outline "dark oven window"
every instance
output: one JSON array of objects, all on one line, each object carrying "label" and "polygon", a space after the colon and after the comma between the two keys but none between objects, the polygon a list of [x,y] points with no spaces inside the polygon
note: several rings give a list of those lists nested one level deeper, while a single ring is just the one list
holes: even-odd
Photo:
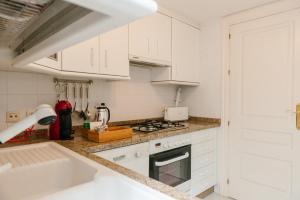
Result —
[{"label": "dark oven window", "polygon": [[191,179],[191,145],[183,147],[156,154],[150,156],[150,172],[149,176],[157,180],[166,184],[174,187],[183,183]]}]

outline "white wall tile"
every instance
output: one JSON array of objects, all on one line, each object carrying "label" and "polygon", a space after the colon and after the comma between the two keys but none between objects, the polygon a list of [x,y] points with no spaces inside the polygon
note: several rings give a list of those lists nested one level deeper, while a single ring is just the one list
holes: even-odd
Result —
[{"label": "white wall tile", "polygon": [[0,123],[4,123],[6,120],[7,103],[7,96],[5,95],[0,95]]},{"label": "white wall tile", "polygon": [[25,94],[10,94],[8,95],[7,96],[7,110],[10,111],[24,111],[26,112],[27,110],[36,108],[37,104],[37,95]]},{"label": "white wall tile", "polygon": [[8,73],[7,74],[7,93],[10,94],[36,94],[37,92],[37,76],[36,74],[28,73],[10,72]]},{"label": "white wall tile", "polygon": [[37,75],[37,94],[56,94],[54,82],[53,84],[53,77],[52,77],[48,75]]},{"label": "white wall tile", "polygon": [[37,94],[37,105],[44,104],[48,104],[54,107],[57,101],[57,99],[56,94]]},{"label": "white wall tile", "polygon": [[[132,80],[126,81],[116,81],[94,80],[93,84],[90,88],[90,111],[94,114],[96,111],[95,107],[102,102],[106,103],[112,111],[112,121],[128,120],[157,117],[162,117],[162,111],[165,106],[172,106],[174,102],[176,90],[176,86],[160,86],[151,84],[151,69],[147,68],[143,68],[131,67]],[[55,89],[52,76],[30,73],[5,72],[5,74],[0,73],[0,77],[4,77],[1,81],[5,83],[0,86],[0,93],[1,91],[5,94],[0,95],[0,124],[2,120],[4,123],[6,111],[17,111],[21,112],[21,117],[25,117],[26,111],[33,109],[38,105],[45,103],[54,106],[57,102]],[[73,91],[71,87],[70,100],[72,104],[74,103],[73,96]],[[82,125],[82,120],[74,120],[74,124]],[[84,110],[86,106],[86,99],[84,102]],[[8,79],[7,84],[6,83],[5,79]],[[8,94],[5,93],[7,89]]]},{"label": "white wall tile", "polygon": [[0,94],[6,94],[7,92],[7,73],[4,71],[0,71]]}]

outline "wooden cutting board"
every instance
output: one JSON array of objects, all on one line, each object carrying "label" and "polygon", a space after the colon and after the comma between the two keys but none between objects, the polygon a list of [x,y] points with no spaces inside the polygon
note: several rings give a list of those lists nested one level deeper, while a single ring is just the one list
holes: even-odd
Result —
[{"label": "wooden cutting board", "polygon": [[113,126],[115,127],[110,127],[103,132],[99,133],[95,131],[89,131],[88,134],[88,139],[95,142],[102,143],[124,139],[133,137],[133,132],[132,128],[124,126]]}]

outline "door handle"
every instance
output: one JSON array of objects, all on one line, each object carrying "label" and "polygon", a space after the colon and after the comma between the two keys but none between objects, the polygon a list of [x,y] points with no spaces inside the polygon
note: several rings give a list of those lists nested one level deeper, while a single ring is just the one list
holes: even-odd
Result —
[{"label": "door handle", "polygon": [[125,159],[126,155],[119,155],[121,156],[114,157],[113,160],[115,162]]},{"label": "door handle", "polygon": [[296,127],[299,131],[300,130],[300,103],[296,105]]}]

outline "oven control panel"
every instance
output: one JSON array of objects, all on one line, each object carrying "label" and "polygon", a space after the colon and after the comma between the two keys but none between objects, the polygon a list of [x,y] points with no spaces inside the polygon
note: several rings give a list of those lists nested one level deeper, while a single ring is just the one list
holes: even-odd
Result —
[{"label": "oven control panel", "polygon": [[182,134],[184,135],[180,135],[164,138],[150,141],[150,154],[154,154],[169,150],[174,149],[191,144],[191,138],[190,134]]}]

